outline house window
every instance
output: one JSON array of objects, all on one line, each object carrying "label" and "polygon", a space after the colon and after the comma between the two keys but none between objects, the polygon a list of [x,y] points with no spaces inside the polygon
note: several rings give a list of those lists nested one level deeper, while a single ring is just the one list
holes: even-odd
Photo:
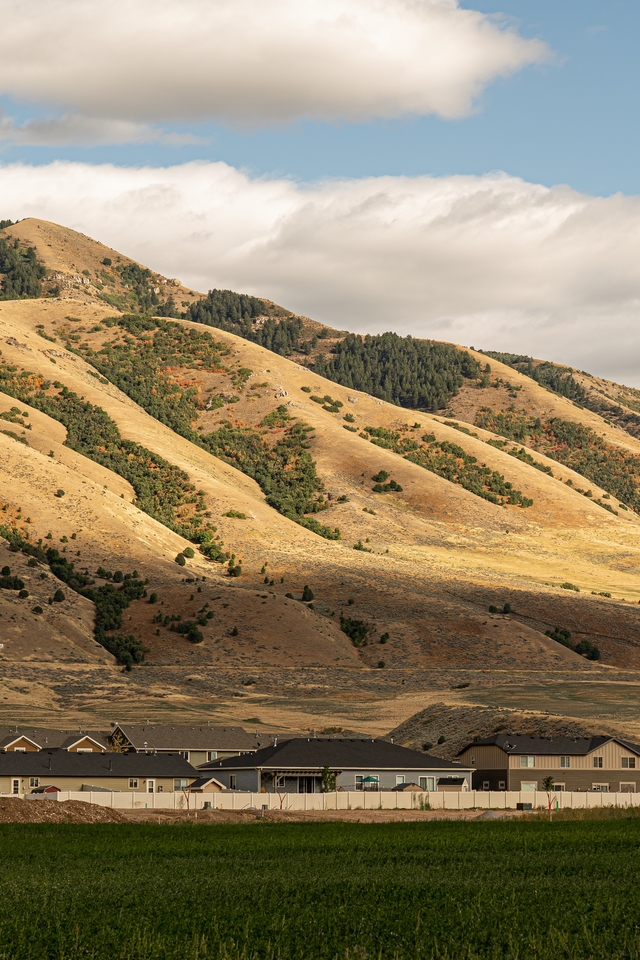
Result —
[{"label": "house window", "polygon": [[636,784],[631,782],[627,783],[620,782],[620,793],[636,793]]},{"label": "house window", "polygon": [[[180,778],[182,779],[174,779],[174,791],[179,791],[188,789],[189,783],[188,779]],[[162,792],[160,786],[157,792]]]},{"label": "house window", "polygon": [[600,770],[603,766],[603,758],[601,757],[594,757],[593,760],[593,767],[596,768],[600,768]]},{"label": "house window", "polygon": [[570,757],[568,756],[561,756],[560,759],[560,767],[563,768],[570,768]]},{"label": "house window", "polygon": [[129,781],[129,789],[132,789],[137,790],[138,788],[138,779],[136,778],[130,778]]},{"label": "house window", "polygon": [[483,784],[482,789],[485,791],[489,791],[490,789],[490,782],[488,781],[483,781]]},{"label": "house window", "polygon": [[164,792],[164,788],[163,785],[158,785],[157,787],[157,791],[158,793],[162,793]]},{"label": "house window", "polygon": [[636,765],[636,757],[622,757],[622,769],[635,769]]},{"label": "house window", "polygon": [[405,776],[403,775],[396,775],[396,786],[404,784],[405,780]]},{"label": "house window", "polygon": [[180,754],[184,759],[188,761],[189,759],[189,751],[180,751]]},{"label": "house window", "polygon": [[476,760],[475,756],[471,756],[471,761],[470,761],[472,766],[475,766],[476,762]]},{"label": "house window", "polygon": [[553,790],[557,792],[564,792],[565,790],[565,784],[563,783],[556,783],[554,782]]},{"label": "house window", "polygon": [[230,775],[229,780],[229,787],[232,791],[236,789],[236,775]]},{"label": "house window", "polygon": [[39,787],[39,778],[37,777],[31,777],[29,783],[30,788],[35,788]]},{"label": "house window", "polygon": [[208,751],[207,753],[207,757],[208,761],[212,761],[217,759],[217,751]]},{"label": "house window", "polygon": [[420,788],[428,792],[433,792],[435,789],[435,777],[420,777],[419,782]]},{"label": "house window", "polygon": [[521,782],[521,792],[533,792],[537,791],[538,787],[538,782],[536,781],[534,782]]},{"label": "house window", "polygon": [[594,792],[609,793],[609,784],[599,783],[598,784],[595,783],[591,785]]},{"label": "house window", "polygon": [[366,777],[362,775],[356,775],[355,782],[356,790],[362,790],[377,791],[379,788],[379,779],[378,775],[367,775]]},{"label": "house window", "polygon": [[12,782],[12,794],[17,796],[20,792],[20,780],[18,779],[13,779]]},{"label": "house window", "polygon": [[285,786],[285,775],[277,775],[275,779],[275,785],[276,789],[283,789]]},{"label": "house window", "polygon": [[76,752],[79,754],[84,754],[93,753],[93,749],[89,747],[90,748],[77,748]]},{"label": "house window", "polygon": [[504,780],[500,780],[502,781],[499,781],[499,790],[505,790],[506,788],[506,784]]},{"label": "house window", "polygon": [[26,753],[27,751],[25,747],[15,747],[13,752],[17,752]]},{"label": "house window", "polygon": [[524,755],[520,757],[520,767],[526,767],[531,768],[535,767],[535,756],[528,756]]}]

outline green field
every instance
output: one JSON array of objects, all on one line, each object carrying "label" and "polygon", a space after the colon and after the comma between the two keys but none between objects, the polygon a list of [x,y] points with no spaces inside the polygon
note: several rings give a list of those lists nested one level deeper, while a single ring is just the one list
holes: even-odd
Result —
[{"label": "green field", "polygon": [[363,960],[367,958],[536,960],[640,958],[640,818],[575,822],[432,822],[378,825],[345,823],[216,825],[0,825],[0,957],[4,960],[186,960],[276,958]]}]

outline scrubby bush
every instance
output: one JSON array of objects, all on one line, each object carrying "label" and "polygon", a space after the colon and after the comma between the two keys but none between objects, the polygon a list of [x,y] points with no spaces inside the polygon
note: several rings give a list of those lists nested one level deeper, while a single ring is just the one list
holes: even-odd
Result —
[{"label": "scrubby bush", "polygon": [[302,602],[309,602],[313,601],[315,596],[314,593],[308,585],[305,585],[302,592]]},{"label": "scrubby bush", "polygon": [[54,602],[63,602],[66,598],[64,593],[61,589],[57,589],[54,594],[52,598]]},{"label": "scrubby bush", "polygon": [[60,488],[56,491],[55,495],[57,498],[61,498],[65,496],[65,491]]},{"label": "scrubby bush", "polygon": [[181,566],[185,566],[186,565],[186,561],[184,556],[183,553],[179,553],[175,558],[175,562],[179,565]]},{"label": "scrubby bush", "polygon": [[380,643],[382,644],[386,644],[389,639],[389,635],[390,636],[388,632],[383,633],[380,638]]},{"label": "scrubby bush", "polygon": [[340,628],[349,638],[355,647],[366,646],[369,627],[364,621],[344,617],[341,613],[340,622]]},{"label": "scrubby bush", "polygon": [[43,613],[43,609],[41,606],[37,605],[31,609],[33,613],[38,615]]},{"label": "scrubby bush", "polygon": [[151,604],[157,604],[158,602],[158,595],[156,592],[152,592],[150,596],[149,597],[148,602]]},{"label": "scrubby bush", "polygon": [[18,594],[19,598],[24,599],[28,598],[29,596],[29,592],[25,589],[21,589]]},{"label": "scrubby bush", "polygon": [[194,549],[190,547],[186,547],[182,552],[183,556],[189,559],[192,559],[195,555]]}]

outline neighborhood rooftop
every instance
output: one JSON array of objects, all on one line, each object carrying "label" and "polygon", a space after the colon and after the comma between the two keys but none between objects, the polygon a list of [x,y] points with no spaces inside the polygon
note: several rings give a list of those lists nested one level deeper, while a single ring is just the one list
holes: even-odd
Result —
[{"label": "neighborhood rooftop", "polygon": [[268,735],[262,734],[257,736],[248,732],[239,726],[189,725],[171,725],[149,724],[139,725],[123,723],[113,724],[114,731],[120,731],[135,750],[212,750],[237,750],[256,751],[256,740],[264,742]]},{"label": "neighborhood rooftop", "polygon": [[165,754],[101,753],[83,754],[71,753],[64,749],[53,749],[27,753],[0,753],[0,777],[81,777],[85,778],[120,777],[170,777],[194,779],[196,772],[192,765],[179,754]]},{"label": "neighborhood rooftop", "polygon": [[267,769],[321,769],[325,766],[336,768],[393,770],[399,768],[410,770],[433,770],[460,769],[459,764],[400,746],[385,740],[318,738],[295,738],[257,751],[250,756],[239,756],[211,762],[202,766],[201,770],[256,768]]},{"label": "neighborhood rooftop", "polygon": [[506,734],[502,733],[474,741],[466,746],[462,752],[481,746],[497,746],[506,753],[517,755],[555,756],[559,755],[572,756],[585,756],[612,741],[619,743],[630,751],[640,755],[640,746],[611,736],[599,736],[587,738],[555,737],[551,738],[535,737],[516,734]]},{"label": "neighborhood rooftop", "polygon": [[109,749],[108,734],[102,731],[75,729],[61,729],[32,727],[27,726],[23,727],[13,725],[9,727],[0,727],[0,751],[5,750],[13,744],[24,738],[39,748],[62,748],[66,749],[84,739],[88,738],[105,750]]}]

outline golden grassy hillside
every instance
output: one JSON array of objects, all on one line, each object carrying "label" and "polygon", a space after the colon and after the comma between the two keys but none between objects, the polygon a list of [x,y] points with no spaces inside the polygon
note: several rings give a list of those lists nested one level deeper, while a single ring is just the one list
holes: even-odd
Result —
[{"label": "golden grassy hillside", "polygon": [[[49,603],[54,580],[45,566],[29,567],[24,555],[1,546],[2,562],[24,581],[28,598],[0,589],[0,655],[9,677],[3,707],[7,717],[96,713],[212,715],[319,728],[335,723],[382,732],[445,692],[458,703],[502,683],[631,682],[640,666],[640,521],[615,496],[528,444],[529,461],[509,454],[518,446],[475,424],[481,406],[506,411],[513,407],[530,417],[559,418],[586,426],[628,455],[640,455],[640,440],[503,364],[490,360],[495,387],[465,384],[444,414],[409,411],[316,376],[302,364],[302,357],[284,358],[239,337],[184,320],[158,321],[144,329],[123,325],[114,306],[102,298],[107,287],[126,302],[127,288],[101,279],[105,256],[115,265],[133,262],[82,235],[43,221],[26,220],[4,232],[34,247],[49,270],[90,279],[43,299],[0,301],[0,363],[5,391],[0,393],[0,521],[34,544],[53,547],[79,570],[139,572],[148,593],[128,606],[119,629],[146,647],[144,662],[128,673],[93,639],[92,602],[65,588],[65,601]],[[175,529],[144,511],[130,480],[68,445],[65,425],[37,407],[43,398],[55,405],[64,389],[105,412],[123,440],[184,473],[197,494],[177,507]],[[320,482],[313,519],[342,537],[328,540],[277,511],[259,484],[194,439],[226,431],[235,438],[253,436],[267,459],[300,423]],[[453,445],[512,485],[532,505],[495,504],[404,457],[404,451],[426,444]],[[180,567],[174,560],[190,543],[179,531],[197,515],[215,528],[224,555],[233,554],[241,576],[197,551]],[[137,395],[150,411],[165,388],[194,401],[182,437],[172,427],[173,408],[162,422],[131,398]],[[601,662],[591,662],[544,634],[559,626],[601,648]],[[103,360],[128,353],[137,360],[124,391],[106,378]],[[366,644],[355,646],[341,628],[341,616],[367,628]],[[203,640],[195,643],[171,626],[200,619]],[[382,470],[403,490],[373,491]],[[161,335],[165,360],[153,370],[148,358]],[[186,355],[183,334],[201,350],[200,360]],[[176,284],[173,295],[187,303],[196,295]],[[380,436],[395,436],[392,450],[375,442]],[[303,586],[311,587],[314,601],[302,603]],[[16,398],[15,390],[27,383],[32,393]],[[507,604],[511,613],[488,613]]]}]

